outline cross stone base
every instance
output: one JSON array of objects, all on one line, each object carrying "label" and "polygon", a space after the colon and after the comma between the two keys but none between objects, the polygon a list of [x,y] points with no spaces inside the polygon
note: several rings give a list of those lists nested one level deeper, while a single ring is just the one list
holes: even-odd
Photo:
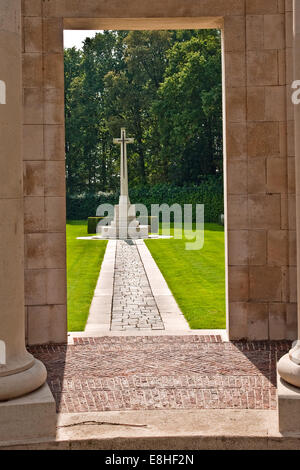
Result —
[{"label": "cross stone base", "polygon": [[114,218],[110,226],[101,226],[101,225],[97,227],[97,233],[101,238],[108,239],[144,239],[148,238],[150,229],[148,225],[140,225],[138,221],[135,216],[136,211],[134,205],[126,204],[120,204],[115,206],[114,213]]}]

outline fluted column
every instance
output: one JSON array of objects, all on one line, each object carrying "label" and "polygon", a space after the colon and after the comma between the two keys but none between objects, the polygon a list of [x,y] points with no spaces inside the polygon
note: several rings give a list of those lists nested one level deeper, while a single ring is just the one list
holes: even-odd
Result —
[{"label": "fluted column", "polygon": [[22,396],[40,387],[46,380],[46,370],[43,364],[26,351],[25,342],[24,280],[24,231],[23,222],[24,216],[23,205],[22,158],[21,145],[22,104],[21,83],[22,78],[21,65],[21,0],[1,0],[0,5],[0,81],[1,85],[0,102],[0,401]]},{"label": "fluted column", "polygon": [[[297,241],[297,274],[298,326],[298,341],[291,351],[281,359],[278,364],[278,373],[285,381],[297,387],[300,387],[300,105],[295,102],[294,107],[295,135],[295,166],[296,188],[296,219]],[[293,39],[294,61],[294,81],[300,81],[300,0],[293,0]]]}]

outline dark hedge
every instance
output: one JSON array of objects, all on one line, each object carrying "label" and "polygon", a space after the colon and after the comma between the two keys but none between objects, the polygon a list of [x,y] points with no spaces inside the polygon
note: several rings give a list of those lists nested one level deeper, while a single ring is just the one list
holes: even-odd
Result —
[{"label": "dark hedge", "polygon": [[[223,181],[220,176],[216,177],[205,177],[200,185],[196,186],[185,186],[181,187],[164,184],[141,186],[130,189],[130,199],[133,204],[136,203],[144,204],[147,208],[150,216],[151,204],[167,204],[171,206],[176,203],[182,206],[185,204],[193,204],[193,208],[197,204],[205,204],[205,222],[219,222],[220,214],[224,214],[223,189]],[[67,218],[70,220],[78,220],[85,219],[96,216],[96,210],[99,205],[104,203],[113,205],[118,204],[119,194],[117,193],[106,195],[93,195],[89,194],[76,196],[67,195]]]}]

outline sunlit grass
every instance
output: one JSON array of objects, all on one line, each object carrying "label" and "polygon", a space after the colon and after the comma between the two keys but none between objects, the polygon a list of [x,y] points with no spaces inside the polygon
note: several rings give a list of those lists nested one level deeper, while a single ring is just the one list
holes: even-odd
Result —
[{"label": "sunlit grass", "polygon": [[[204,247],[200,250],[186,250],[186,244],[191,242],[189,233],[185,233],[188,238],[178,239],[176,237],[181,236],[181,229],[171,228],[171,233],[175,238],[154,240],[147,240],[146,243],[165,278],[176,300],[190,325],[194,329],[221,329],[226,327],[225,310],[225,271],[224,228],[216,224],[205,224]],[[68,284],[68,331],[83,331],[85,326],[106,247],[107,241],[76,240],[81,236],[87,236],[87,230],[86,221],[68,221],[67,226],[67,262]],[[199,240],[201,241],[200,233],[198,233]],[[167,235],[166,231],[162,232]]]},{"label": "sunlit grass", "polygon": [[83,220],[79,221],[67,221],[67,274],[68,296],[68,331],[83,331],[88,317],[90,307],[100,270],[106,247],[108,241],[100,240],[95,241],[83,240],[77,240],[77,237],[82,237],[87,236],[87,222]]},{"label": "sunlit grass", "polygon": [[[176,237],[169,239],[147,240],[146,243],[168,284],[176,300],[192,329],[222,329],[226,327],[225,299],[225,263],[224,230],[222,226],[215,224],[205,224],[204,245],[201,250],[186,250],[186,243],[192,240],[184,238],[176,239],[181,233],[181,229],[171,229],[171,234]],[[191,231],[185,235],[189,238]],[[202,235],[198,232],[199,240]],[[164,229],[163,234],[168,235]]]}]

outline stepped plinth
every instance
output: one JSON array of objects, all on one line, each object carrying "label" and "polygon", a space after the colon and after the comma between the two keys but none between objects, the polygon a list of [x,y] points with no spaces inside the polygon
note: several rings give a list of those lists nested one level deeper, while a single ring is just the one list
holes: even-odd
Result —
[{"label": "stepped plinth", "polygon": [[101,226],[101,225],[97,227],[97,232],[102,238],[111,239],[143,239],[148,238],[149,229],[147,225],[140,225],[135,215],[136,213],[134,205],[130,205],[122,206],[119,205],[114,206],[114,218],[109,226]]}]

